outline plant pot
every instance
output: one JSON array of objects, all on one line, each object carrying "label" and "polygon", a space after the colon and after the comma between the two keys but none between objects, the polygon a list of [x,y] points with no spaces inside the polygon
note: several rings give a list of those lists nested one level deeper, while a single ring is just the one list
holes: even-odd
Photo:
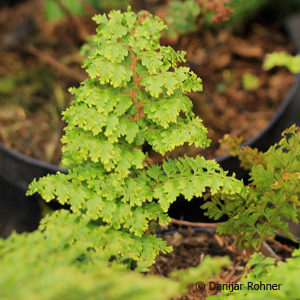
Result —
[{"label": "plant pot", "polygon": [[[174,248],[171,254],[162,254],[158,256],[154,265],[157,274],[161,276],[167,276],[170,271],[174,269],[182,269],[192,265],[193,266],[197,265],[201,258],[208,255],[213,257],[216,256],[228,256],[232,261],[233,269],[234,270],[240,269],[240,271],[236,273],[230,268],[230,270],[232,277],[225,276],[228,282],[232,280],[229,278],[237,278],[244,273],[243,269],[248,261],[249,257],[247,258],[244,251],[238,249],[237,245],[233,245],[235,238],[229,235],[220,235],[216,234],[216,227],[209,226],[205,227],[192,227],[178,226],[171,225],[172,231],[158,231],[157,236],[161,237],[166,240]],[[280,235],[276,235],[273,241],[266,242],[278,257],[284,260],[290,256],[293,249],[299,247],[299,243],[296,243],[281,237]],[[192,299],[195,299],[195,293],[190,290]],[[234,267],[239,265],[239,268]],[[200,299],[205,299],[201,297]]]},{"label": "plant pot", "polygon": [[24,195],[24,191],[9,183],[4,180],[0,179],[0,188],[1,192],[0,197],[0,237],[7,237],[13,230],[17,232],[30,231],[35,230],[38,226],[39,222],[41,218],[41,208],[39,204],[39,199],[35,196],[27,197]]},{"label": "plant pot", "polygon": [[[257,148],[261,151],[266,151],[270,146],[279,141],[282,131],[295,123],[299,126],[300,124],[300,73],[295,78],[294,82],[287,96],[266,127],[254,137],[242,144],[253,148]],[[174,218],[187,220],[193,222],[216,222],[210,220],[208,217],[204,216],[204,211],[200,208],[204,199],[195,197],[191,201],[187,201],[182,195],[171,206],[169,210],[169,215]],[[239,159],[228,154],[215,158],[225,171],[226,169],[230,175],[235,173],[237,178],[242,179],[246,182],[248,181],[248,171],[241,168]],[[289,27],[293,35],[297,30],[300,42],[300,25],[298,29]],[[225,220],[227,216],[225,216],[219,220],[221,222]]]},{"label": "plant pot", "polygon": [[67,170],[59,168],[58,166],[44,162],[40,160],[27,156],[21,153],[14,150],[8,148],[1,143],[0,144],[0,177],[21,190],[26,191],[28,186],[34,178],[38,178],[46,175],[55,173],[59,171],[67,173]]},{"label": "plant pot", "polygon": [[[0,143],[0,176],[15,187],[25,192],[29,184],[34,178],[38,178],[50,173],[56,173],[57,171],[66,172],[68,170],[62,169],[55,165],[43,162],[39,160],[32,158],[13,150],[9,149]],[[290,125],[295,122],[299,124],[300,108],[300,75],[296,76],[293,84],[287,96],[267,126],[253,138],[247,141],[245,145],[256,147],[260,150],[265,150],[271,145],[278,140],[282,131]],[[169,212],[172,218],[183,218],[190,221],[210,221],[203,216],[203,211],[199,208],[202,202],[202,198],[195,198],[188,202],[182,197],[179,197],[177,201],[172,205]],[[247,172],[240,168],[238,159],[234,158],[229,155],[225,155],[216,159],[224,169],[229,171],[229,174],[235,173],[238,178],[247,179]],[[297,26],[297,22],[300,22],[300,15],[287,20],[287,30],[299,49],[300,34],[299,26]]]},{"label": "plant pot", "polygon": [[[282,131],[295,123],[295,124],[300,125],[300,73],[295,76],[294,82],[288,94],[274,115],[269,122],[267,126],[254,137],[245,142],[243,145],[257,148],[261,151],[266,151],[270,146],[279,141]],[[204,215],[204,211],[200,208],[204,199],[195,197],[191,201],[187,201],[183,196],[180,196],[175,203],[172,204],[169,210],[169,215],[174,218],[187,220],[193,222],[214,222]],[[223,169],[228,171],[230,174],[235,173],[238,179],[243,179],[247,182],[248,178],[248,172],[240,167],[239,160],[227,154],[216,158],[216,161],[221,165]],[[286,21],[285,26],[287,31],[297,50],[297,53],[300,53],[300,14],[289,17]],[[225,220],[227,216],[225,216],[219,220],[221,222]]]}]

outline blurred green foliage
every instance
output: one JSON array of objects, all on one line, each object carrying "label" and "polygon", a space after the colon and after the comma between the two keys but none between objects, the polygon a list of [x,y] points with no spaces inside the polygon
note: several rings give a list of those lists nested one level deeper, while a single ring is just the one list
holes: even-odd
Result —
[{"label": "blurred green foliage", "polygon": [[[227,2],[225,1],[214,1],[210,2],[193,0],[186,0],[182,1],[178,0],[174,0],[170,2],[168,11],[165,19],[168,26],[167,35],[172,38],[176,38],[179,35],[185,34],[199,30],[199,24],[203,24],[207,26],[216,26],[216,18],[222,27],[225,24],[231,26],[246,20],[254,15],[272,0],[232,0]],[[229,8],[233,10],[233,14],[229,9]]]},{"label": "blurred green foliage", "polygon": [[3,77],[5,78],[0,78],[0,94],[9,94],[13,92],[16,87],[16,84],[13,78],[7,77]]},{"label": "blurred green foliage", "polygon": [[233,25],[239,22],[244,21],[249,18],[253,16],[256,12],[263,8],[266,4],[267,4],[272,0],[231,0],[228,6],[233,9],[234,13],[230,15],[230,19],[228,23]]},{"label": "blurred green foliage", "polygon": [[172,1],[165,19],[168,25],[167,35],[172,38],[176,37],[178,33],[179,34],[184,34],[188,32],[192,32],[197,30],[196,20],[201,11],[199,4],[194,0],[188,0],[183,2],[181,1]]},{"label": "blurred green foliage", "polygon": [[289,69],[289,71],[295,74],[300,72],[300,55],[293,56],[287,53],[283,52],[274,52],[272,53],[267,55],[264,62],[263,69],[268,70],[272,68],[277,66],[280,67],[285,67]]},{"label": "blurred green foliage", "polygon": [[[59,6],[55,0],[45,0],[45,15],[47,19],[48,20],[53,22],[58,21],[65,17],[65,15],[63,11]],[[85,13],[85,9],[83,5],[80,1],[76,0],[62,0],[61,2],[63,3],[70,12],[76,15],[81,15]],[[86,0],[90,2],[93,0]]]},{"label": "blurred green foliage", "polygon": [[259,78],[255,75],[249,73],[245,73],[242,78],[242,84],[244,89],[248,91],[255,90],[259,87]]},{"label": "blurred green foliage", "polygon": [[[76,15],[82,15],[86,13],[86,5],[84,5],[84,2],[89,5],[91,5],[95,8],[100,10],[105,11],[113,9],[124,9],[133,2],[130,0],[61,0],[61,3],[72,13]],[[47,19],[52,22],[59,21],[65,17],[65,13],[59,5],[57,1],[53,0],[45,0],[45,15]]]}]

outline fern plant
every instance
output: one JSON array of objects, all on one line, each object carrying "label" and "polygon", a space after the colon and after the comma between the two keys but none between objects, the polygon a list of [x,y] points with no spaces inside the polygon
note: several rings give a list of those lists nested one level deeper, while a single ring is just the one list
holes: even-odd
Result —
[{"label": "fern plant", "polygon": [[66,211],[58,211],[43,219],[39,229],[32,233],[20,234],[13,233],[7,240],[0,239],[0,300],[54,300],[58,299],[77,300],[118,300],[122,299],[133,300],[167,300],[184,292],[186,286],[200,279],[205,281],[223,266],[229,265],[229,258],[205,258],[200,267],[192,268],[183,274],[179,274],[182,280],[178,281],[151,275],[144,276],[135,272],[126,270],[125,265],[111,261],[111,257],[118,257],[117,247],[129,247],[122,243],[121,236],[112,236],[105,233],[110,228],[104,227],[86,226],[85,222],[77,216]]},{"label": "fern plant", "polygon": [[[209,188],[212,196],[221,192],[229,195],[245,193],[243,183],[227,175],[215,161],[208,161],[201,157],[194,158],[186,157],[173,160],[165,159],[161,165],[156,164],[143,150],[145,145],[149,145],[162,156],[176,147],[186,143],[204,147],[208,146],[207,131],[200,118],[195,116],[192,111],[192,102],[184,93],[202,90],[201,80],[189,68],[177,65],[184,62],[184,52],[176,52],[170,47],[159,45],[160,32],[166,27],[161,20],[146,12],[134,13],[130,11],[123,13],[114,10],[107,15],[98,15],[93,18],[99,25],[97,32],[92,41],[85,49],[87,58],[84,66],[90,78],[83,82],[80,87],[71,89],[75,97],[70,107],[64,113],[64,120],[68,123],[63,138],[63,164],[69,167],[68,174],[49,175],[33,182],[29,187],[28,196],[37,192],[48,202],[55,198],[62,204],[68,204],[72,213],[87,222],[88,226],[99,228],[103,225],[110,227],[107,240],[116,235],[127,241],[128,246],[118,248],[117,254],[138,262],[138,269],[143,270],[154,262],[156,255],[161,251],[165,252],[171,250],[164,241],[151,234],[150,224],[168,224],[169,220],[167,212],[170,205],[181,194],[190,199],[194,196],[201,197]],[[98,241],[90,245],[98,248]]]},{"label": "fern plant", "polygon": [[299,300],[299,286],[298,281],[300,274],[300,250],[296,249],[292,254],[292,257],[287,259],[285,262],[281,261],[276,264],[274,259],[270,258],[265,258],[262,254],[258,253],[253,254],[247,265],[246,270],[252,268],[252,271],[245,275],[243,279],[237,284],[242,288],[236,291],[223,290],[223,295],[213,296],[209,296],[207,300],[260,300],[266,299],[277,300],[284,299]]},{"label": "fern plant", "polygon": [[229,151],[233,156],[238,156],[241,161],[241,166],[250,170],[250,183],[248,187],[247,197],[241,195],[225,197],[213,197],[203,205],[203,208],[208,208],[208,216],[217,218],[224,214],[228,215],[228,221],[218,227],[218,232],[222,234],[232,234],[236,235],[238,245],[248,248],[253,248],[257,251],[259,251],[265,238],[274,236],[279,230],[289,238],[294,239],[294,235],[289,231],[287,219],[299,223],[300,209],[300,188],[299,184],[300,174],[300,129],[294,125],[282,133],[283,137],[280,142],[269,148],[267,152],[263,153],[249,147],[240,148],[242,139],[226,136],[224,137],[223,142],[229,145]]}]

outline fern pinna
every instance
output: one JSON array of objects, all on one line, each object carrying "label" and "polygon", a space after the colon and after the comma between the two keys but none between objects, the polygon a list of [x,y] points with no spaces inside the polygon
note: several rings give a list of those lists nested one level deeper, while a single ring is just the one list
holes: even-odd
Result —
[{"label": "fern pinna", "polygon": [[[142,269],[152,264],[158,252],[171,250],[164,241],[150,234],[149,223],[168,223],[170,219],[167,214],[169,206],[181,194],[190,199],[194,196],[201,196],[210,188],[211,194],[224,193],[229,195],[244,192],[243,183],[227,175],[214,160],[207,161],[202,157],[193,158],[187,157],[171,160],[165,159],[161,165],[156,164],[143,150],[143,145],[148,144],[155,151],[162,155],[185,143],[203,147],[208,147],[207,131],[202,122],[192,111],[192,102],[185,94],[192,91],[197,92],[202,90],[201,79],[186,67],[177,65],[184,62],[185,53],[159,44],[160,33],[166,27],[160,19],[146,12],[134,13],[129,10],[127,12],[113,11],[107,15],[97,15],[93,18],[99,26],[90,44],[85,46],[87,58],[84,66],[90,76],[79,87],[70,89],[75,98],[63,115],[67,124],[63,138],[63,164],[69,168],[68,174],[49,175],[31,183],[28,194],[39,193],[47,201],[57,198],[60,203],[69,204],[72,212],[89,222],[89,226],[108,225],[106,240],[118,234],[118,239],[113,239],[114,243],[125,244],[120,247],[107,243],[107,247],[115,247],[119,255],[138,262],[138,267]],[[97,248],[98,239],[92,247]]]}]

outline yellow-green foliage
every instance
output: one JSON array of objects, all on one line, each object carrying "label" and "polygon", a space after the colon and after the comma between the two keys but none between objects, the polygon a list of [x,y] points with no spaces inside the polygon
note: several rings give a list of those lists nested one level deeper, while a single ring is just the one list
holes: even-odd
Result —
[{"label": "yellow-green foliage", "polygon": [[247,73],[243,75],[242,80],[242,84],[244,89],[249,91],[254,90],[256,90],[259,86],[259,78],[253,74]]},{"label": "yellow-green foliage", "polygon": [[69,204],[70,210],[60,210],[44,218],[39,229],[34,233],[18,235],[14,234],[6,240],[0,240],[0,300],[54,300],[58,299],[117,300],[161,300],[168,299],[182,292],[182,287],[195,281],[204,281],[222,266],[229,264],[227,259],[205,260],[199,268],[173,274],[180,282],[148,276],[144,277],[127,270],[146,271],[154,261],[158,253],[171,250],[163,240],[150,233],[151,223],[169,223],[167,212],[170,205],[181,194],[190,199],[194,196],[202,197],[209,191],[212,199],[204,204],[210,216],[218,218],[225,213],[230,217],[217,231],[237,234],[239,245],[259,248],[264,239],[279,230],[288,235],[287,225],[281,221],[282,217],[296,221],[299,213],[299,129],[291,127],[280,143],[264,154],[253,151],[239,151],[233,147],[235,154],[243,153],[243,164],[251,168],[252,185],[245,189],[242,182],[228,176],[214,160],[208,161],[202,157],[165,160],[161,165],[155,164],[143,149],[145,143],[162,155],[185,143],[203,147],[208,146],[207,131],[200,119],[193,114],[191,100],[184,94],[202,90],[201,80],[186,67],[178,67],[178,63],[184,62],[184,53],[159,45],[160,32],[166,27],[162,21],[146,12],[139,13],[114,11],[107,15],[97,15],[94,19],[99,25],[97,33],[90,44],[85,47],[87,58],[84,66],[90,77],[77,88],[71,90],[75,98],[64,114],[64,119],[67,123],[63,140],[63,163],[69,167],[68,174],[49,175],[33,182],[29,188],[28,195],[38,192],[47,202],[56,199],[60,204]]},{"label": "yellow-green foliage", "polygon": [[97,32],[92,41],[85,49],[87,58],[84,66],[90,77],[77,88],[71,90],[75,97],[71,105],[64,113],[64,119],[67,123],[63,139],[63,163],[69,167],[68,174],[49,175],[33,182],[30,186],[28,194],[39,193],[47,202],[56,198],[61,204],[69,204],[73,214],[83,219],[96,230],[103,225],[110,227],[110,231],[106,233],[108,240],[116,234],[126,237],[133,252],[129,254],[126,247],[120,247],[120,254],[138,262],[138,269],[142,270],[153,263],[156,256],[160,251],[166,252],[171,250],[164,241],[149,233],[149,224],[155,222],[161,224],[170,222],[167,212],[170,205],[181,194],[190,199],[194,196],[202,196],[209,187],[212,194],[221,192],[229,195],[243,193],[244,188],[243,183],[227,175],[215,161],[207,161],[202,157],[165,160],[162,165],[153,164],[147,154],[142,151],[145,143],[162,155],[185,143],[203,147],[208,146],[207,131],[200,118],[195,116],[192,110],[192,102],[184,93],[202,90],[201,79],[187,68],[176,64],[183,62],[185,54],[159,44],[160,33],[166,27],[161,20],[146,12],[140,13],[113,11],[108,15],[98,15],[93,18],[99,25]]},{"label": "yellow-green foliage", "polygon": [[37,231],[29,234],[13,234],[6,240],[0,239],[0,300],[56,300],[60,299],[73,300],[168,300],[184,291],[185,286],[200,279],[205,281],[223,266],[228,265],[229,261],[225,258],[214,259],[206,258],[199,268],[193,268],[185,273],[183,281],[172,281],[163,277],[143,276],[135,272],[126,270],[124,265],[118,263],[120,258],[118,254],[121,248],[129,253],[138,251],[130,246],[130,242],[122,234],[115,234],[108,239],[106,234],[110,229],[106,226],[98,227],[88,226],[78,217],[66,211],[59,211],[43,219],[41,226]]},{"label": "yellow-green foliage", "polygon": [[[211,300],[262,300],[266,299],[271,300],[282,300],[280,299],[299,300],[300,259],[300,250],[298,249],[293,251],[293,257],[286,260],[286,262],[281,261],[277,263],[277,265],[274,264],[274,259],[265,257],[261,254],[257,253],[253,255],[246,268],[247,269],[254,268],[244,279],[239,282],[239,284],[243,284],[242,289],[238,291],[224,291],[223,296],[212,296],[206,299]],[[262,287],[260,288],[254,289],[250,288],[255,284]],[[276,285],[276,288],[270,288],[270,286]]]},{"label": "yellow-green foliage", "polygon": [[268,54],[265,59],[263,67],[266,71],[274,67],[285,67],[289,69],[292,73],[299,73],[300,71],[300,55],[293,56],[287,53],[283,52],[273,52],[275,53]]}]

